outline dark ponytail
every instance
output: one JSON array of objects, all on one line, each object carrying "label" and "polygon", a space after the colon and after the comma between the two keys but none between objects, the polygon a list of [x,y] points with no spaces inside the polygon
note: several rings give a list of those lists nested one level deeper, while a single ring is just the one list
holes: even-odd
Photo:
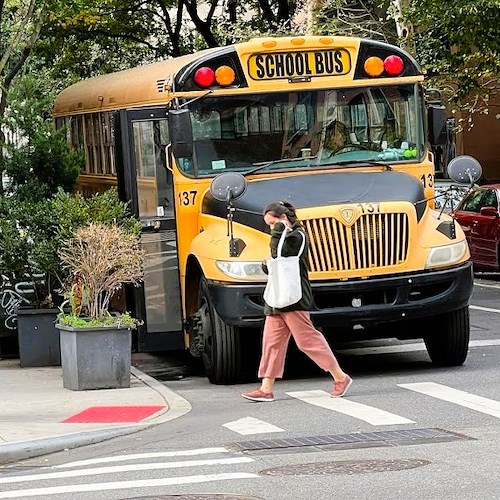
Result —
[{"label": "dark ponytail", "polygon": [[297,217],[295,207],[287,201],[278,201],[270,204],[264,209],[263,215],[269,213],[275,217],[279,217],[284,214],[285,214],[292,225],[296,223],[300,223]]}]

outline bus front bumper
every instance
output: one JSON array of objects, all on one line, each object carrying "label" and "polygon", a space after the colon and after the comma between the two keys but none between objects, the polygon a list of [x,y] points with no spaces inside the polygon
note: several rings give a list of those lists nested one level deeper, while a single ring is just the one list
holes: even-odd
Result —
[{"label": "bus front bumper", "polygon": [[[460,309],[468,305],[473,285],[472,263],[466,262],[460,266],[448,269],[426,271],[384,276],[366,279],[326,281],[312,283],[315,306],[310,312],[315,324],[322,327],[353,327],[357,325],[364,327],[376,326],[386,323],[430,317]],[[262,296],[265,285],[232,285],[210,282],[209,288],[213,303],[222,320],[227,324],[242,327],[256,327],[263,325],[263,301]]]}]

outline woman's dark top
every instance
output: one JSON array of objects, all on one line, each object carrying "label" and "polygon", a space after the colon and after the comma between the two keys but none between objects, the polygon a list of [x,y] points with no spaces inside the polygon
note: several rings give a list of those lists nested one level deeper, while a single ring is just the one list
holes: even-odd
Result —
[{"label": "woman's dark top", "polygon": [[[304,249],[300,258],[300,271],[302,291],[302,297],[300,301],[296,303],[281,309],[272,308],[266,302],[264,308],[264,315],[270,315],[279,314],[282,312],[311,310],[313,303],[312,291],[308,276],[308,240],[304,230],[298,222],[292,226],[292,230],[287,233],[282,249],[281,255],[285,257],[294,256],[298,255],[303,240],[300,232],[304,235],[306,242]],[[272,257],[276,259],[277,253],[277,249],[280,238],[286,225],[280,222],[275,224],[271,232],[270,248]],[[263,263],[263,268],[264,272],[268,273],[267,266]]]}]

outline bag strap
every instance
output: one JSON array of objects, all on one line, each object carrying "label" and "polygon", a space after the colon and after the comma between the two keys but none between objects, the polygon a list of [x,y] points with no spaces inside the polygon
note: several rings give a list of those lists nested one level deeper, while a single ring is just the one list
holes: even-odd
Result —
[{"label": "bag strap", "polygon": [[[277,251],[277,257],[281,257],[282,248],[286,237],[286,233],[289,231],[291,232],[292,230],[286,227],[285,228],[282,233],[278,244]],[[302,243],[299,251],[297,255],[298,256],[302,255],[303,250],[304,252],[305,244],[305,236],[303,232],[304,231],[299,230],[299,232],[302,237]]]}]

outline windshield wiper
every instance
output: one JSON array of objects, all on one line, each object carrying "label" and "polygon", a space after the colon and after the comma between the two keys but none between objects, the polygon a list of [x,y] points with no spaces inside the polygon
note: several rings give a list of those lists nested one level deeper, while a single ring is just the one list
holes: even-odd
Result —
[{"label": "windshield wiper", "polygon": [[329,162],[322,165],[324,166],[337,165],[345,167],[354,167],[373,166],[377,166],[386,168],[386,170],[391,171],[394,169],[389,165],[381,162],[369,160],[342,160],[344,161],[333,162]]},{"label": "windshield wiper", "polygon": [[316,156],[310,156],[307,157],[284,158],[262,163],[252,164],[257,166],[256,167],[242,174],[244,177],[250,175],[266,168],[275,164],[289,162],[301,160],[311,160],[316,158]]}]

